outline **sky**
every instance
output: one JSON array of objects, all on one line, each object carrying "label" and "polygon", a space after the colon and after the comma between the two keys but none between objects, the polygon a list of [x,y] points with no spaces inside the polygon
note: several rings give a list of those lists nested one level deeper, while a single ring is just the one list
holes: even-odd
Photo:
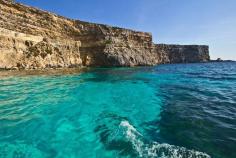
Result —
[{"label": "sky", "polygon": [[231,60],[236,60],[236,0],[56,0],[15,0],[18,2],[32,6],[64,16],[75,19],[91,22],[106,24],[132,29],[140,31],[151,32],[155,43],[178,44],[200,44],[209,45],[211,58],[214,59],[219,58]]}]

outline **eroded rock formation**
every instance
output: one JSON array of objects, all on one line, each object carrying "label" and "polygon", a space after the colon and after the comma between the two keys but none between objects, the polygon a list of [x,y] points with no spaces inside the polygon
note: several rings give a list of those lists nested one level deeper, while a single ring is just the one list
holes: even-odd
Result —
[{"label": "eroded rock formation", "polygon": [[89,66],[137,66],[154,65],[162,63],[197,62],[209,61],[209,54],[207,46],[192,46],[158,45],[153,44],[152,39],[152,35],[149,33],[141,32],[104,25],[85,22],[70,19],[44,11],[7,0],[0,0],[0,68],[7,69],[36,69],[53,68],[66,67]]},{"label": "eroded rock formation", "polygon": [[162,60],[161,62],[164,63],[190,63],[203,62],[207,62],[210,60],[209,51],[209,47],[205,45],[174,45],[160,44],[156,44],[155,46],[156,52],[160,55]]}]

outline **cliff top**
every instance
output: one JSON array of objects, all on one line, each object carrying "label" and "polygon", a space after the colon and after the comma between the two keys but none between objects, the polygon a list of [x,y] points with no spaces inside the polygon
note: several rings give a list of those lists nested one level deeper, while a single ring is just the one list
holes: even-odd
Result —
[{"label": "cliff top", "polygon": [[139,33],[146,34],[148,35],[146,36],[152,36],[152,33],[148,32],[138,31],[131,29],[124,28],[116,26],[114,26],[103,24],[90,22],[82,21],[78,19],[74,19],[65,17],[55,13],[43,10],[39,8],[30,6],[16,2],[14,1],[16,0],[0,0],[0,4],[3,4],[10,7],[13,7],[21,11],[23,10],[27,10],[27,12],[30,12],[40,14],[46,14],[50,16],[51,15],[52,17],[52,15],[58,18],[71,21],[76,22],[87,24],[95,25],[118,30],[125,30],[129,32]]},{"label": "cliff top", "polygon": [[189,46],[196,47],[205,47],[209,48],[209,45],[205,45],[191,44],[184,44],[186,45],[178,44],[168,44],[160,43],[158,44],[154,44],[157,45],[165,46],[178,47],[191,47]]}]

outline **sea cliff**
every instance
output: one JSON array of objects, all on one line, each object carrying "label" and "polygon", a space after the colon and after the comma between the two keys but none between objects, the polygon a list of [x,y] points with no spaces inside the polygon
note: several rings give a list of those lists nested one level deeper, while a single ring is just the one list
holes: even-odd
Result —
[{"label": "sea cliff", "polygon": [[209,46],[203,45],[173,45],[161,44],[157,44],[155,45],[156,49],[156,52],[160,55],[162,55],[162,63],[191,63],[202,62],[206,62],[210,61],[209,48]]},{"label": "sea cliff", "polygon": [[151,33],[142,32],[99,24],[85,22],[78,20],[69,19],[52,13],[10,1],[4,0],[0,0],[0,69],[34,69],[57,68],[75,67],[84,66],[145,66],[169,63],[180,63],[205,62],[210,60],[208,46],[192,45],[187,46],[177,45],[154,44]]}]

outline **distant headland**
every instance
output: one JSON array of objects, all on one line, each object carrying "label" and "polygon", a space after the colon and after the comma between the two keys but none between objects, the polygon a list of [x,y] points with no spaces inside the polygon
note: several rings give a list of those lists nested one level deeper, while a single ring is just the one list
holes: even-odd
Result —
[{"label": "distant headland", "polygon": [[226,60],[219,58],[215,59],[217,60],[210,60],[210,62],[236,62],[233,60]]}]

